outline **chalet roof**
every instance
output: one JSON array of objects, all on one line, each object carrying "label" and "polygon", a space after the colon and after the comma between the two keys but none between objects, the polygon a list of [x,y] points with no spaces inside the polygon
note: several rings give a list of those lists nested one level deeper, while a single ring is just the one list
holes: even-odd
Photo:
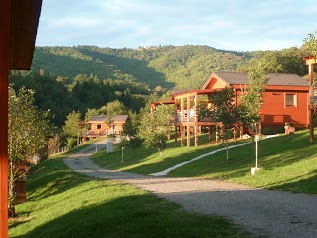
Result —
[{"label": "chalet roof", "polygon": [[[109,118],[105,115],[97,115],[95,116],[91,116],[90,120],[86,123],[96,123],[100,122],[101,123],[105,123],[108,119]],[[127,118],[128,120],[128,115],[115,115],[111,117],[111,121],[122,122],[126,122]]]},{"label": "chalet roof", "polygon": [[12,1],[12,15],[11,36],[10,69],[25,69],[29,70],[31,66],[33,57],[37,32],[41,10],[42,0],[30,0],[26,1]]},{"label": "chalet roof", "polygon": [[[272,73],[268,74],[269,77],[266,85],[283,86],[308,86],[309,82],[303,78],[295,74],[285,74]],[[220,79],[230,85],[241,85],[248,84],[249,82],[248,73],[232,72],[217,72],[212,74],[206,82],[203,87],[204,88],[212,77],[215,77]]]}]

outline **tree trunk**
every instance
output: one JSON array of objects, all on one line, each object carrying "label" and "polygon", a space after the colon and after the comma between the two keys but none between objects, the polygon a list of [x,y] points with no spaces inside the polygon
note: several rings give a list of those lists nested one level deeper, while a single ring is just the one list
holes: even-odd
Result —
[{"label": "tree trunk", "polygon": [[163,152],[160,148],[159,151],[159,152],[161,160],[163,160]]}]

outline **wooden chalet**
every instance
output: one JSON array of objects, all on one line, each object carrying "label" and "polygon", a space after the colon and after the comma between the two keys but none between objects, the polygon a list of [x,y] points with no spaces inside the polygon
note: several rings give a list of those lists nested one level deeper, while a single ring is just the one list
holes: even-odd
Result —
[{"label": "wooden chalet", "polygon": [[97,116],[92,116],[89,121],[82,123],[78,124],[82,127],[81,139],[82,141],[86,141],[88,139],[93,139],[98,137],[107,135],[111,134],[115,134],[119,135],[123,133],[123,127],[126,122],[128,119],[128,115],[116,115],[112,116],[109,118],[105,115],[95,115]]},{"label": "wooden chalet", "polygon": [[[291,124],[297,127],[302,127],[307,128],[309,124],[307,107],[309,100],[309,82],[303,78],[295,74],[268,74],[268,79],[266,83],[265,91],[263,94],[263,104],[260,112],[261,116],[261,124],[262,128],[268,127],[274,129],[280,127],[284,127],[285,123]],[[224,72],[220,72],[218,73],[213,73],[208,79],[203,86],[202,89],[219,89],[229,86],[235,87],[236,95],[236,103],[240,104],[238,99],[241,94],[241,89],[249,84],[248,73]]]},{"label": "wooden chalet", "polygon": [[[286,122],[295,127],[300,127],[307,128],[309,124],[309,117],[307,107],[309,103],[309,85],[308,81],[297,75],[293,74],[269,74],[266,84],[266,88],[263,94],[263,103],[261,111],[261,128],[271,128],[273,131],[277,128],[284,128]],[[229,72],[217,72],[211,74],[204,84],[201,89],[195,90],[189,90],[175,91],[172,96],[171,100],[160,102],[154,102],[150,104],[153,112],[156,106],[163,104],[175,104],[175,118],[174,123],[175,131],[180,131],[181,145],[187,133],[187,146],[190,146],[190,134],[192,133],[195,138],[195,145],[198,146],[198,135],[201,127],[208,127],[211,134],[211,127],[217,125],[208,118],[199,118],[197,111],[199,105],[200,97],[204,96],[205,100],[210,95],[220,91],[226,87],[234,87],[236,95],[235,103],[239,106],[239,97],[243,88],[247,87],[249,81],[247,73]],[[237,122],[236,128],[240,130],[240,134],[244,132]],[[174,140],[177,142],[177,135]]]},{"label": "wooden chalet", "polygon": [[0,20],[1,24],[0,31],[0,103],[1,110],[0,117],[0,172],[0,238],[4,238],[8,237],[8,112],[8,94],[9,70],[16,69],[22,69],[26,70],[30,69],[34,51],[35,43],[41,10],[42,0],[25,0],[21,1],[13,0],[0,1]]}]

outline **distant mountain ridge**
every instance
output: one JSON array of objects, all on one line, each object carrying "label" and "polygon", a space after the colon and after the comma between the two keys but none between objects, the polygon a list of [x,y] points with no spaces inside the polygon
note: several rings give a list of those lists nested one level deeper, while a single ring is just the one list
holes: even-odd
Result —
[{"label": "distant mountain ridge", "polygon": [[95,46],[84,46],[64,47],[60,46],[48,47],[36,47],[33,60],[32,71],[39,72],[42,68],[46,74],[53,74],[57,76],[67,77],[70,84],[74,77],[79,74],[94,75],[101,79],[118,79],[130,82],[138,82],[149,86],[150,89],[158,89],[163,88],[169,90],[175,88],[182,89],[195,88],[199,88],[212,72],[217,71],[237,71],[238,66],[244,64],[254,56],[254,52],[240,52],[220,50],[207,46],[201,46],[188,45],[184,46],[168,46],[131,49],[125,48],[121,49],[103,48]]}]

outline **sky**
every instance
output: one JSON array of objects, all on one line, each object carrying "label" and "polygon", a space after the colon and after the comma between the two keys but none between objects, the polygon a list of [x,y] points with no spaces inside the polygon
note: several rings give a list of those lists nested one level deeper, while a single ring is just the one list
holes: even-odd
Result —
[{"label": "sky", "polygon": [[272,50],[279,50],[295,46],[300,47],[307,36],[317,30],[316,18],[317,12],[317,0],[173,0],[43,0],[42,9],[36,42],[36,46],[64,46],[93,45],[101,47],[120,48],[132,48],[171,45],[177,46],[188,45],[206,45],[217,49],[239,51]]}]

